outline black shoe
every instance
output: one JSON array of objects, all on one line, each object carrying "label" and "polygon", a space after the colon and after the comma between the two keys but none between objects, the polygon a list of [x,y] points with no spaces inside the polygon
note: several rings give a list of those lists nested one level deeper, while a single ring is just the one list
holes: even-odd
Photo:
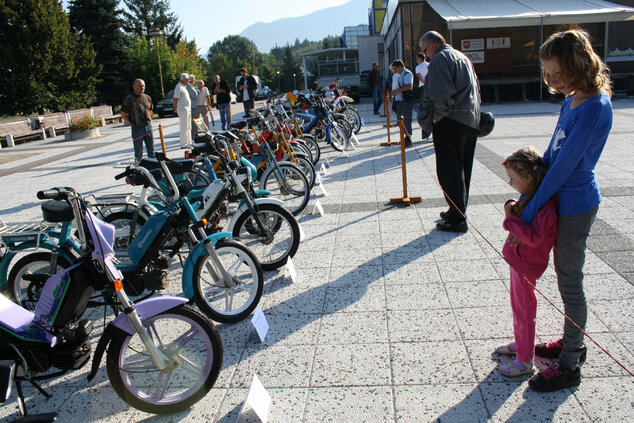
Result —
[{"label": "black shoe", "polygon": [[460,232],[464,233],[467,232],[468,228],[466,221],[458,222],[450,222],[445,220],[441,220],[436,224],[436,228],[442,231],[451,232]]},{"label": "black shoe", "polygon": [[[548,343],[544,343],[536,344],[534,349],[535,355],[544,358],[555,359],[559,358],[561,352],[563,347],[563,339],[562,338]],[[579,366],[583,365],[586,361],[587,357],[587,349],[585,348],[579,358]]]},{"label": "black shoe", "polygon": [[440,212],[440,216],[443,220],[447,221],[449,217],[449,211],[442,211],[444,212]]},{"label": "black shoe", "polygon": [[377,112],[374,112],[374,115],[378,115],[381,113]]},{"label": "black shoe", "polygon": [[531,378],[528,383],[533,390],[540,392],[553,392],[565,388],[578,386],[581,381],[580,367],[576,367],[574,370],[562,369],[559,362],[555,361],[551,366]]},{"label": "black shoe", "polygon": [[409,136],[405,136],[404,138],[405,142],[405,146],[408,147],[412,146],[413,145],[410,137]]}]

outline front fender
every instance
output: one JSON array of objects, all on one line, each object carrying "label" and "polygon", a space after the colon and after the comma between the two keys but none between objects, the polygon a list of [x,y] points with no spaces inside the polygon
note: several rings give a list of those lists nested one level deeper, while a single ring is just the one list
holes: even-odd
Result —
[{"label": "front fender", "polygon": [[[142,320],[156,315],[185,303],[188,301],[186,298],[169,296],[157,296],[142,301],[134,305],[137,313]],[[129,322],[125,313],[121,313],[110,323],[115,327],[125,332],[130,335],[132,335],[136,332]]]},{"label": "front fender", "polygon": [[[182,273],[182,288],[184,297],[191,300],[194,296],[193,285],[193,276],[195,265],[199,257],[207,254],[207,250],[204,241],[201,241],[192,249],[185,262]],[[218,240],[232,237],[232,232],[218,232],[208,236],[214,246]]]},{"label": "front fender", "polygon": [[[229,233],[233,234],[233,230],[237,221],[243,213],[245,213],[248,209],[248,205],[244,204],[239,207],[239,208],[234,214],[228,227],[227,230]],[[283,203],[284,202],[276,198],[270,198],[259,198],[255,199],[256,205],[267,204],[272,204],[282,206]]]}]

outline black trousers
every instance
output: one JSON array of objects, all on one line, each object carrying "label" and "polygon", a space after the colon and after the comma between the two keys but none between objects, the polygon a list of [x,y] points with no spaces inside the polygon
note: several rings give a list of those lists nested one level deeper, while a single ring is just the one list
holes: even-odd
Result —
[{"label": "black trousers", "polygon": [[454,224],[465,220],[466,211],[469,195],[469,190],[478,131],[475,129],[448,118],[444,118],[433,124],[433,140],[436,157],[437,176],[441,186],[445,193],[445,198],[449,206],[449,214],[448,221]]}]

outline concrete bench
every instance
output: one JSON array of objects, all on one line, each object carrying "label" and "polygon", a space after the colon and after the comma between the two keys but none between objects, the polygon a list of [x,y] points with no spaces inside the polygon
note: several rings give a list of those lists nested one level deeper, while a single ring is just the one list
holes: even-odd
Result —
[{"label": "concrete bench", "polygon": [[79,109],[73,110],[66,112],[68,117],[69,125],[71,121],[76,121],[82,118],[87,115],[92,116],[91,109],[89,108],[85,108],[83,109]]},{"label": "concrete bench", "polygon": [[46,137],[43,129],[32,129],[29,120],[25,118],[5,121],[0,122],[0,136],[6,139],[8,147],[15,147],[15,141],[19,139],[30,139],[34,138],[41,139],[45,139]]},{"label": "concrete bench", "polygon": [[112,106],[108,105],[104,105],[102,106],[95,106],[91,108],[92,114],[95,118],[99,119],[103,123],[100,125],[104,126],[108,123],[116,121],[122,122],[122,118],[120,114],[113,114]]},{"label": "concrete bench", "polygon": [[49,136],[54,138],[58,134],[69,130],[69,120],[66,113],[62,112],[57,112],[59,113],[55,113],[44,115],[38,117],[40,127],[47,131]]}]

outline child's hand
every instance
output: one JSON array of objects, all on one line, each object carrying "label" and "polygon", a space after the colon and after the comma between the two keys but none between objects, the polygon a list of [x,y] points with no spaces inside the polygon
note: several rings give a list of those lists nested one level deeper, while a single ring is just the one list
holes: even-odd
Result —
[{"label": "child's hand", "polygon": [[514,206],[518,203],[514,200],[509,200],[505,203],[504,207],[506,216],[513,214],[514,214]]}]

